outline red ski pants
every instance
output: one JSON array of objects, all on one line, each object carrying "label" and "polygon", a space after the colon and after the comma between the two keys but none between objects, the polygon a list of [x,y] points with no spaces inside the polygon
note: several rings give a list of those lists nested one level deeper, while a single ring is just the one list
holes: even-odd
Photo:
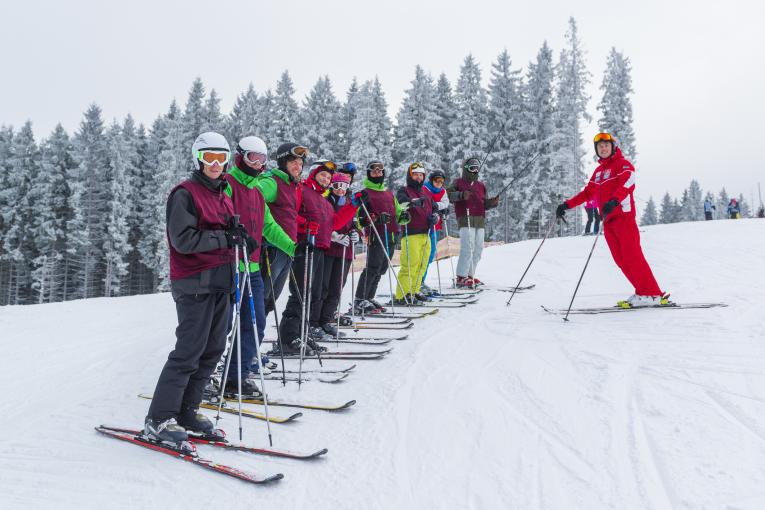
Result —
[{"label": "red ski pants", "polygon": [[650,296],[655,296],[664,294],[659,287],[650,267],[647,262],[642,251],[638,227],[635,219],[632,215],[621,214],[616,217],[607,221],[604,225],[604,235],[614,260],[617,265],[635,289],[635,294]]}]

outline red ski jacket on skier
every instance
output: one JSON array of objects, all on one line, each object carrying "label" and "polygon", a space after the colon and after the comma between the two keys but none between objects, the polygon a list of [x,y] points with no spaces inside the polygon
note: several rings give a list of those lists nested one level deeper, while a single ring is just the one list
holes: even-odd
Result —
[{"label": "red ski jacket on skier", "polygon": [[612,155],[604,159],[599,159],[599,165],[593,173],[588,183],[582,191],[565,202],[570,209],[593,199],[597,204],[603,218],[602,208],[605,203],[615,198],[621,204],[613,209],[604,221],[610,221],[622,215],[629,215],[634,218],[636,214],[633,193],[635,186],[635,170],[633,166],[622,154],[620,148],[616,147]]}]

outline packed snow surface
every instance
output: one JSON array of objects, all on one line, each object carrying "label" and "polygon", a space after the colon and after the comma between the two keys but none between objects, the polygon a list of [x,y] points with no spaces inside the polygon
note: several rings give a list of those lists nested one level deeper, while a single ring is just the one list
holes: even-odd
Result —
[{"label": "packed snow surface", "polygon": [[[480,303],[417,320],[407,339],[390,343],[394,350],[381,361],[361,361],[346,380],[335,385],[311,381],[298,391],[297,384],[268,381],[268,392],[274,397],[335,402],[359,401],[352,409],[335,413],[305,410],[301,418],[287,425],[272,425],[275,446],[298,450],[328,447],[328,456],[311,462],[275,459],[199,446],[201,456],[261,474],[284,473],[284,480],[269,486],[254,486],[97,434],[92,428],[100,423],[140,427],[149,403],[136,394],[152,391],[163,362],[174,344],[175,310],[170,294],[91,300],[0,309],[0,343],[2,347],[0,422],[0,507],[4,509],[67,508],[282,508],[689,509],[763,509],[765,500],[765,220],[740,220],[673,224],[645,228],[643,246],[659,282],[679,302],[724,301],[730,307],[698,310],[648,310],[599,315],[576,315],[568,324],[539,306],[566,308],[594,237],[548,239],[526,279],[536,289],[516,295],[510,308],[504,306],[509,294],[490,289],[480,294]],[[610,305],[631,293],[601,238],[574,306]],[[514,285],[540,242],[535,240],[487,249],[477,275],[490,286]],[[245,418],[244,443],[267,445],[265,422]],[[221,423],[230,439],[237,440],[237,417],[226,414]],[[448,260],[439,263],[444,282],[450,273]],[[285,416],[295,410],[272,406],[271,413]],[[325,361],[325,367],[343,367],[355,362]],[[434,286],[437,273],[434,267],[429,276]]]}]

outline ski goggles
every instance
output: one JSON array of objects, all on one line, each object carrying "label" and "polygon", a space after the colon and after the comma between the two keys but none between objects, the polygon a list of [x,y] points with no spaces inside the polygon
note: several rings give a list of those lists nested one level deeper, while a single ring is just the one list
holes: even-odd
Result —
[{"label": "ski goggles", "polygon": [[423,163],[419,162],[414,162],[416,163],[413,163],[409,166],[409,170],[410,174],[419,173],[426,174],[425,168]]},{"label": "ski goggles", "polygon": [[337,170],[337,166],[335,162],[326,160],[328,161],[321,161],[320,164],[322,165],[329,170],[329,171],[334,172]]},{"label": "ski goggles", "polygon": [[374,164],[369,167],[370,172],[378,171],[383,172],[384,170],[384,165],[382,164]]},{"label": "ski goggles", "polygon": [[594,143],[597,143],[601,141],[609,141],[613,143],[615,141],[613,136],[608,133],[601,132],[601,133],[596,134],[594,138]]},{"label": "ski goggles", "polygon": [[260,163],[261,165],[265,164],[267,160],[267,156],[264,154],[252,151],[249,151],[244,153],[243,157],[247,163],[251,164],[255,164]]},{"label": "ski goggles", "polygon": [[210,165],[217,163],[222,166],[229,162],[230,152],[226,151],[214,150],[200,150],[197,154],[197,159],[205,164]]},{"label": "ski goggles", "polygon": [[350,186],[350,184],[345,182],[333,182],[328,186],[333,190],[348,190]]},{"label": "ski goggles", "polygon": [[480,167],[480,162],[476,159],[474,158],[469,160],[465,163],[464,168],[469,171],[474,173],[479,171]]},{"label": "ski goggles", "polygon": [[292,156],[296,158],[306,159],[309,153],[308,148],[301,146],[296,146],[289,150],[289,151],[277,154],[277,159]]}]

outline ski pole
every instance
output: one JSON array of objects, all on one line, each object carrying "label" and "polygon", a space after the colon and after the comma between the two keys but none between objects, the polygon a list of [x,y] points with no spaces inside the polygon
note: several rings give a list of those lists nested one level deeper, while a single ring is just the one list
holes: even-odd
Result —
[{"label": "ski pole", "polygon": [[[407,265],[409,285],[409,295],[411,295],[413,299],[413,285],[412,281],[411,260],[411,253],[409,243],[408,225],[404,225],[405,235],[405,242],[407,261]],[[407,294],[404,293],[402,288],[402,293]],[[403,251],[402,254],[403,257]]]},{"label": "ski pole", "polygon": [[534,261],[536,257],[540,251],[542,246],[546,240],[553,229],[557,218],[552,218],[550,224],[545,235],[542,240],[526,268],[517,284],[513,290],[511,295],[506,303],[506,306],[509,306],[513,298]]},{"label": "ski pole", "polygon": [[[301,300],[301,337],[300,360],[300,373],[302,373],[302,361],[305,345],[307,340],[306,336],[307,328],[307,321],[306,300]],[[309,243],[307,238],[305,249],[304,262],[303,291],[304,295],[308,288],[308,279],[309,261],[308,257],[309,249]],[[310,234],[308,234],[308,238],[310,238]]]},{"label": "ski pole", "polygon": [[[470,256],[469,270],[468,277],[474,282],[470,285],[473,290],[475,289],[474,276],[475,278],[475,269],[473,266],[473,250],[475,242],[471,233],[470,216],[470,210],[466,208],[466,216],[468,233],[467,237],[469,242]],[[477,238],[477,229],[475,237]]]},{"label": "ski pole", "polygon": [[504,194],[509,187],[518,179],[524,175],[526,171],[530,168],[530,166],[542,153],[542,151],[538,151],[531,159],[526,162],[519,172],[516,173],[511,180],[496,196],[500,196]]},{"label": "ski pole", "polygon": [[339,282],[339,291],[337,309],[336,339],[336,346],[339,346],[339,340],[340,318],[340,307],[342,299],[342,293],[344,285],[343,279],[345,268],[345,258],[348,246],[344,245],[343,249],[343,253],[341,263],[341,270]]},{"label": "ski pole", "polygon": [[351,289],[351,311],[350,309],[351,317],[351,321],[355,323],[355,272],[354,274],[355,266],[355,243],[351,242],[351,248],[352,256],[350,269],[351,275],[352,284]]},{"label": "ski pole", "polygon": [[[246,245],[242,247],[244,263],[246,271],[246,287],[248,291],[249,305],[250,309],[252,326],[255,337],[256,353],[263,398],[264,407],[269,441],[269,445],[273,446],[272,434],[270,424],[268,398],[267,398],[260,345],[262,339],[258,331],[252,289],[252,274],[250,270],[249,260],[247,252]],[[241,373],[241,360],[240,358],[239,369]],[[240,428],[240,441],[242,440]],[[240,392],[240,402],[241,400],[241,390]]]},{"label": "ski pole", "polygon": [[451,253],[450,242],[450,238],[448,228],[448,221],[444,220],[444,229],[446,237],[447,244],[447,248],[448,256],[450,264],[452,276],[452,288],[456,288],[456,279],[454,267],[452,254]]},{"label": "ski pole", "polygon": [[279,319],[278,318],[278,314],[276,310],[276,305],[274,287],[270,263],[270,258],[267,247],[264,248],[265,253],[266,267],[271,287],[271,296],[277,334],[277,340],[279,343],[279,350],[281,361],[283,387],[286,386],[286,373],[284,363],[284,355],[282,347]]},{"label": "ski pole", "polygon": [[[391,273],[393,273],[393,267],[389,261],[388,275],[391,298],[390,303],[392,316],[393,314],[394,318],[396,314],[394,300],[395,302],[395,292],[393,289]],[[389,253],[388,239],[389,239],[387,227],[387,224],[383,224],[385,239],[385,245],[382,247],[385,251],[387,257]],[[402,287],[397,276],[396,280],[399,287]],[[406,299],[406,296],[403,298]],[[403,287],[402,290],[403,293]]]},{"label": "ski pole", "polygon": [[443,294],[442,289],[440,269],[438,253],[438,235],[434,225],[433,230],[433,236],[430,240],[435,243],[435,252],[434,256],[437,270],[438,284],[439,294]]},{"label": "ski pole", "polygon": [[[304,323],[306,334],[301,344],[298,382],[300,390],[302,386],[302,368],[308,337],[308,331],[310,324],[310,312],[311,305],[314,274],[313,262],[315,246],[315,237],[309,234],[307,237],[307,267],[308,273],[306,290],[304,292],[306,306],[305,307],[306,311]],[[318,347],[315,352],[321,367],[323,365]]]},{"label": "ski pole", "polygon": [[[224,403],[225,389],[225,384],[227,380],[231,361],[233,354],[234,344],[237,340],[237,335],[240,319],[240,310],[242,295],[240,291],[240,287],[238,267],[238,255],[235,261],[235,282],[236,288],[234,308],[234,314],[232,322],[231,339],[231,343],[227,346],[228,350],[225,363],[223,375],[220,386],[220,392],[217,411],[215,420],[217,426],[220,419],[221,410]],[[235,247],[235,256],[238,250],[237,247]]]},{"label": "ski pole", "polygon": [[[397,275],[393,269],[392,263],[390,257],[388,250],[388,243],[387,224],[383,224],[386,237],[385,243],[384,244],[381,238],[379,232],[375,226],[370,214],[364,202],[362,202],[361,205],[363,209],[371,227],[381,245],[385,247],[385,256],[389,266],[391,272],[393,272],[393,276],[396,280],[398,285],[401,286]],[[391,295],[393,295],[392,283],[391,285]],[[406,296],[405,297],[405,301],[408,303]]]},{"label": "ski pole", "polygon": [[575,298],[582,280],[591,258],[601,233],[605,228],[605,221],[603,227],[600,232],[596,235],[590,251],[583,269],[578,281],[565,316],[563,319],[564,321],[568,322],[568,317],[572,307]]}]

